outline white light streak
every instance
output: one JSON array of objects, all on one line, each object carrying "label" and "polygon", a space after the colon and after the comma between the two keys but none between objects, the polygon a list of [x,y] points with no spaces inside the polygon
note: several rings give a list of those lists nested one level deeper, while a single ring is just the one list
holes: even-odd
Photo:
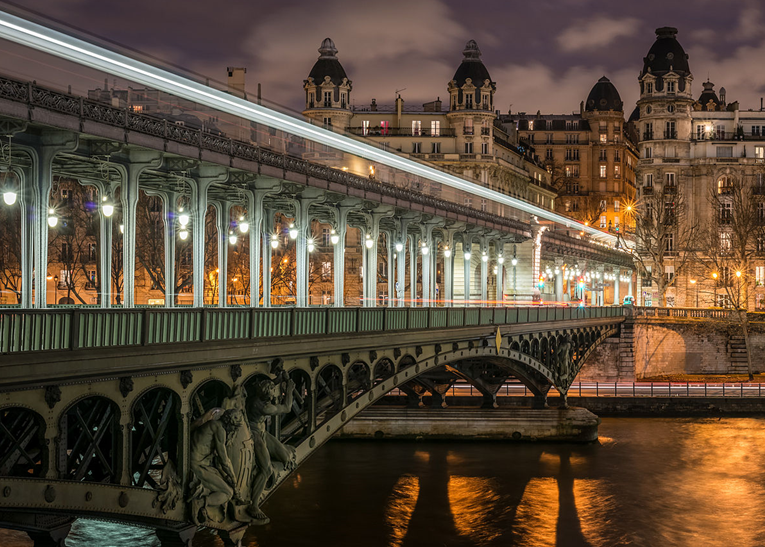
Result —
[{"label": "white light streak", "polygon": [[615,244],[618,239],[614,236],[555,213],[523,201],[477,185],[431,167],[377,148],[346,136],[326,130],[265,107],[247,101],[106,49],[4,12],[0,11],[0,37],[27,47],[132,81],[211,108],[224,112],[334,148],[405,172],[432,180],[479,197],[488,199],[576,230],[585,232],[606,243]]}]

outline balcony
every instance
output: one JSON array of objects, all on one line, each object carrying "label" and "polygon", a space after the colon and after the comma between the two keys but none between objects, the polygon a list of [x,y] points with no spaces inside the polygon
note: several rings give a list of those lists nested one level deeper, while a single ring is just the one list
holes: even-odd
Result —
[{"label": "balcony", "polygon": [[675,131],[664,131],[664,139],[672,140],[677,139],[677,132]]},{"label": "balcony", "polygon": [[489,136],[490,134],[490,128],[481,128],[481,135],[484,136]]},{"label": "balcony", "polygon": [[377,126],[368,128],[358,127],[350,127],[346,128],[346,132],[355,135],[373,137],[391,137],[453,137],[456,131],[452,128],[440,128],[436,129],[426,128],[421,129],[401,128],[384,128]]},{"label": "balcony", "polygon": [[642,140],[653,140],[653,132],[651,131],[644,131]]},{"label": "balcony", "polygon": [[463,130],[463,134],[466,135],[474,135],[474,129],[472,128],[465,127]]},{"label": "balcony", "polygon": [[653,195],[653,186],[646,186],[642,188],[642,194],[645,195]]}]

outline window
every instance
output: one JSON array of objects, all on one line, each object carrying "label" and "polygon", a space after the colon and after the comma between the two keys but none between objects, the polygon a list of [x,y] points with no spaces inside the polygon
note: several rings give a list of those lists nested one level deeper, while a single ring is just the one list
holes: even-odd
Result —
[{"label": "window", "polygon": [[643,140],[652,140],[653,138],[653,124],[651,123],[645,123],[644,128]]},{"label": "window", "polygon": [[607,209],[607,204],[606,200],[600,200],[599,205],[599,210],[604,211],[608,210]]},{"label": "window", "polygon": [[332,118],[330,117],[324,117],[323,120],[323,124],[325,129],[331,129],[332,127]]},{"label": "window", "polygon": [[671,282],[673,280],[675,273],[674,265],[665,265],[665,275],[667,282]]},{"label": "window", "polygon": [[647,158],[652,158],[652,147],[645,147],[644,152],[644,157]]},{"label": "window", "polygon": [[553,144],[553,134],[549,133],[547,134],[546,135],[546,144]]},{"label": "window", "polygon": [[566,165],[564,169],[565,169],[565,177],[568,178],[575,178],[579,177],[579,166],[577,165]]},{"label": "window", "polygon": [[309,93],[308,102],[309,109],[310,108],[314,108],[315,103],[314,102],[314,94],[313,92]]},{"label": "window", "polygon": [[614,201],[614,212],[620,212],[620,202],[621,201],[618,200]]},{"label": "window", "polygon": [[487,200],[485,199],[481,199],[481,211],[486,212],[487,208]]},{"label": "window", "polygon": [[381,135],[388,135],[389,133],[390,122],[388,121],[381,121],[380,124],[381,131]]},{"label": "window", "polygon": [[413,142],[412,145],[412,153],[417,154],[423,153],[421,151],[421,147],[422,143],[420,142]]},{"label": "window", "polygon": [[59,274],[58,289],[66,289],[71,283],[71,270],[60,270]]},{"label": "window", "polygon": [[646,82],[645,87],[645,92],[648,93],[653,93],[653,83],[651,82]]},{"label": "window", "polygon": [[465,96],[465,108],[468,109],[472,109],[473,107],[473,94],[468,92]]},{"label": "window", "polygon": [[666,177],[665,182],[666,186],[672,188],[676,187],[676,180],[675,173],[673,172],[669,172],[664,176]]},{"label": "window", "polygon": [[386,141],[384,141],[379,143],[381,149],[384,150],[388,150],[390,146],[390,143]]},{"label": "window", "polygon": [[435,137],[439,137],[440,135],[440,121],[436,120],[432,121],[431,122],[431,136]]},{"label": "window", "polygon": [[671,104],[669,106],[668,104],[667,111],[670,113],[674,113],[676,109],[675,105]]},{"label": "window", "polygon": [[619,224],[619,216],[615,216],[614,219],[614,226],[617,230],[618,232]]},{"label": "window", "polygon": [[667,86],[667,92],[670,93],[674,93],[676,90],[676,82],[674,81],[668,81],[666,82]]},{"label": "window", "polygon": [[765,203],[761,202],[760,201],[757,205],[757,219],[760,224],[762,224],[765,219]]},{"label": "window", "polygon": [[601,135],[600,133],[600,143],[607,143],[608,141],[608,137],[606,133],[602,133]]},{"label": "window", "polygon": [[599,152],[599,160],[602,161],[607,161],[607,150],[605,149],[601,149]]},{"label": "window", "polygon": [[579,142],[579,134],[566,134],[566,144],[578,144]]},{"label": "window", "polygon": [[488,154],[489,152],[488,147],[489,149],[489,147],[488,143],[482,143],[481,146],[481,153],[484,154]]},{"label": "window", "polygon": [[97,259],[97,245],[94,243],[90,243],[88,247],[89,253],[88,251],[89,262],[95,262]]},{"label": "window", "polygon": [[621,174],[620,169],[620,165],[614,165],[614,177],[616,178],[620,178]]},{"label": "window", "polygon": [[345,93],[341,93],[341,108],[346,108],[346,95]]},{"label": "window", "polygon": [[614,153],[614,160],[615,162],[619,162],[621,161],[620,152],[619,150],[615,150]]},{"label": "window", "polygon": [[566,161],[579,161],[580,157],[579,156],[579,150],[577,149],[566,149],[565,156]]},{"label": "window", "polygon": [[65,242],[61,244],[60,259],[63,262],[71,262],[73,259],[73,255],[71,245]]},{"label": "window", "polygon": [[727,177],[729,176],[722,175],[718,180],[718,194],[731,194],[733,190],[732,180]]},{"label": "window", "polygon": [[723,231],[719,233],[720,241],[720,251],[725,253],[730,251],[732,247],[732,237],[731,233]]},{"label": "window", "polygon": [[325,246],[329,246],[331,242],[331,233],[329,228],[322,228],[322,245]]},{"label": "window", "polygon": [[571,205],[571,211],[574,212],[578,212],[579,210],[579,204],[577,201],[573,201]]},{"label": "window", "polygon": [[321,274],[322,280],[327,280],[331,279],[332,275],[332,262],[324,261],[321,266]]},{"label": "window", "polygon": [[412,136],[420,136],[421,134],[421,121],[419,120],[414,120],[416,121],[412,121]]},{"label": "window", "polygon": [[751,129],[751,135],[754,136],[760,136],[760,134],[761,126],[752,126]]},{"label": "window", "polygon": [[332,105],[332,93],[330,92],[324,92],[324,107],[331,107]]},{"label": "window", "polygon": [[696,128],[696,139],[699,140],[704,140],[705,136],[706,130],[704,125],[697,125]]},{"label": "window", "polygon": [[605,165],[601,165],[599,166],[600,174],[600,178],[606,178],[607,176],[607,166]]},{"label": "window", "polygon": [[647,173],[649,174],[645,174],[644,185],[646,187],[653,187],[653,174],[651,173]]},{"label": "window", "polygon": [[472,154],[473,152],[473,143],[465,143],[464,150],[465,150],[465,154]]},{"label": "window", "polygon": [[547,149],[546,150],[546,156],[545,154],[546,160],[553,160],[553,150],[549,148]]},{"label": "window", "polygon": [[466,135],[472,135],[474,134],[473,127],[473,119],[471,118],[467,118],[464,120],[463,133]]},{"label": "window", "polygon": [[607,224],[607,219],[606,215],[601,215],[599,219],[600,224],[600,228],[606,228]]},{"label": "window", "polygon": [[765,147],[761,146],[755,146],[754,148],[755,158],[760,159],[765,159]]},{"label": "window", "polygon": [[366,136],[367,135],[369,134],[369,127],[370,123],[369,120],[363,120],[362,123],[362,135]]},{"label": "window", "polygon": [[441,153],[441,143],[439,142],[433,142],[432,145],[432,153],[436,154]]},{"label": "window", "polygon": [[765,285],[765,266],[755,266],[755,279],[756,285],[760,286]]},{"label": "window", "polygon": [[676,134],[676,125],[675,121],[667,121],[665,124],[665,136],[664,134],[665,139],[675,139],[677,135]]}]

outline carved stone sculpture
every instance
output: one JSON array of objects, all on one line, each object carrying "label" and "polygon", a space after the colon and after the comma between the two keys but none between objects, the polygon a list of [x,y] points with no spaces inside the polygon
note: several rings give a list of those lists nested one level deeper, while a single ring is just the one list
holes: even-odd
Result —
[{"label": "carved stone sculpture", "polygon": [[190,495],[187,501],[191,502],[191,517],[193,522],[201,526],[211,521],[218,523],[225,521],[228,503],[234,497],[237,476],[228,453],[227,440],[237,434],[239,429],[246,426],[243,413],[240,408],[232,408],[221,413],[212,414],[210,420],[204,421],[192,431],[190,447],[190,468],[192,475],[192,480],[189,486]]},{"label": "carved stone sculpture", "polygon": [[175,509],[182,496],[182,489],[176,473],[175,465],[169,460],[163,469],[157,496],[152,503],[152,507],[159,506],[163,514],[167,514],[171,510]]},{"label": "carved stone sculpture", "polygon": [[253,524],[267,524],[270,520],[259,508],[260,499],[268,481],[275,472],[272,462],[280,462],[286,471],[290,471],[296,466],[295,448],[283,444],[266,430],[266,419],[270,416],[276,416],[284,414],[291,410],[295,388],[294,382],[286,375],[280,375],[280,380],[284,378],[284,382],[278,383],[266,378],[260,380],[256,383],[253,395],[247,403],[247,414],[254,444],[254,452],[256,468],[250,496],[251,504],[248,509]]},{"label": "carved stone sculpture", "polygon": [[571,379],[570,377],[573,370],[572,363],[573,352],[571,335],[567,335],[558,346],[556,350],[556,365],[558,378],[559,382],[562,386],[567,388],[570,383]]}]

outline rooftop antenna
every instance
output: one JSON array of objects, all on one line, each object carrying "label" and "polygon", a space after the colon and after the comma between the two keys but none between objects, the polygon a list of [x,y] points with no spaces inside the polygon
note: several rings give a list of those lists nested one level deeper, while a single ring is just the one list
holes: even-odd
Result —
[{"label": "rooftop antenna", "polygon": [[398,96],[400,92],[405,90],[408,88],[403,88],[395,90],[396,97],[397,96]]}]

